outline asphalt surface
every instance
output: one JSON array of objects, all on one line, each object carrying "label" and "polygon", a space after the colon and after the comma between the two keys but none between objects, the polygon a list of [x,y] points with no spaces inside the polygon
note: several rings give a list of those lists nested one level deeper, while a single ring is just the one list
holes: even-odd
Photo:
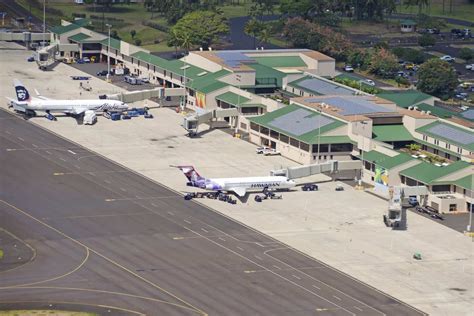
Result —
[{"label": "asphalt surface", "polygon": [[98,306],[149,314],[177,315],[198,314],[233,315],[301,315],[316,314],[343,315],[347,314],[374,315],[380,314],[401,315],[416,315],[422,312],[359,282],[289,247],[197,203],[183,200],[182,196],[127,169],[0,109],[0,222],[5,230],[28,243],[37,252],[34,260],[14,269],[0,273],[0,303],[22,304],[32,307],[40,303],[81,305],[81,309],[94,309]]}]

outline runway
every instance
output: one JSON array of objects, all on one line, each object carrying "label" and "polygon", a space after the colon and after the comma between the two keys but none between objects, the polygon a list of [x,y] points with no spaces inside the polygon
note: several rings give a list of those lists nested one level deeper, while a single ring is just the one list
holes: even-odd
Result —
[{"label": "runway", "polygon": [[202,315],[416,315],[423,313],[269,237],[249,228],[195,202],[184,201],[181,195],[85,149],[0,109],[0,226],[34,248],[36,254],[35,259],[13,269],[0,272],[0,309],[6,303],[35,305],[41,303],[93,310],[105,306],[125,314]]}]

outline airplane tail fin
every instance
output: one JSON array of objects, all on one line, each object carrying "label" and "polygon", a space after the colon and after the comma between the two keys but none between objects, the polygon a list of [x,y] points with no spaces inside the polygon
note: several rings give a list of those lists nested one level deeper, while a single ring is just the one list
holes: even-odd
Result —
[{"label": "airplane tail fin", "polygon": [[14,85],[17,97],[17,100],[20,102],[29,102],[31,101],[31,97],[28,91],[19,80],[15,79],[14,80]]},{"label": "airplane tail fin", "polygon": [[171,166],[180,169],[187,178],[189,182],[196,182],[200,180],[205,180],[205,178],[201,177],[197,171],[195,170],[193,166]]}]

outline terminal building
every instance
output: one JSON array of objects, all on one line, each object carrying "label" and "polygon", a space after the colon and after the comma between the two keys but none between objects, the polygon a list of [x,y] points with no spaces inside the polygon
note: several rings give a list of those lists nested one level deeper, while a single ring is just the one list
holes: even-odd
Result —
[{"label": "terminal building", "polygon": [[168,60],[155,55],[140,47],[89,30],[83,20],[72,23],[63,21],[63,25],[51,29],[51,43],[66,48],[58,55],[79,57],[95,56],[103,62],[110,58],[112,65],[121,64],[137,76],[148,78],[153,83],[162,87],[183,87],[186,92],[186,106],[191,109],[200,109],[204,110],[238,108],[239,117],[225,119],[252,143],[271,147],[281,152],[283,156],[302,164],[311,164],[329,160],[363,160],[362,178],[364,182],[375,186],[426,185],[430,192],[428,204],[441,212],[467,212],[473,203],[474,169],[474,109],[460,111],[437,107],[435,97],[414,90],[381,93],[375,96],[330,80],[339,75],[335,68],[335,59],[320,53],[305,49],[252,50],[226,51],[193,51],[179,60]]}]

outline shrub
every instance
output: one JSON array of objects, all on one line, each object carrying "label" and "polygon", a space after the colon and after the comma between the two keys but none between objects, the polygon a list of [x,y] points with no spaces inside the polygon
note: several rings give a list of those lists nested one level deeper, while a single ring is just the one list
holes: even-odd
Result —
[{"label": "shrub", "polygon": [[474,58],[474,51],[472,49],[465,47],[460,50],[459,57],[465,60],[468,62],[472,59]]},{"label": "shrub", "polygon": [[431,46],[435,45],[436,41],[435,37],[432,37],[434,36],[427,34],[425,34],[418,38],[418,44],[423,47]]},{"label": "shrub", "polygon": [[141,39],[136,38],[135,41],[134,40],[136,46],[140,46],[142,43]]},{"label": "shrub", "polygon": [[169,29],[169,27],[159,24],[155,22],[149,21],[142,21],[142,25],[150,27],[164,32],[168,33]]}]

